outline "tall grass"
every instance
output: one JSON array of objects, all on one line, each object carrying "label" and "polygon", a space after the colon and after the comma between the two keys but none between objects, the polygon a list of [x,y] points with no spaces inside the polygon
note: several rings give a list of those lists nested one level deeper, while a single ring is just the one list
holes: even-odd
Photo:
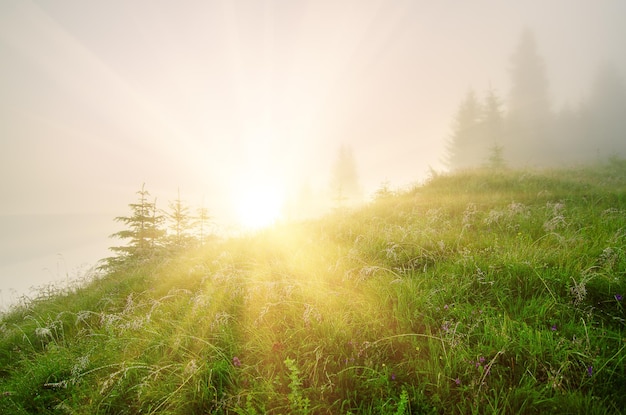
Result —
[{"label": "tall grass", "polygon": [[98,278],[86,286],[16,307],[0,321],[0,412],[10,414],[45,413],[89,414],[290,413],[296,414],[547,413],[619,414],[626,405],[626,347],[624,299],[626,292],[626,162],[614,161],[598,167],[548,171],[475,171],[436,177],[424,186],[381,199],[360,210],[333,214],[320,220],[275,227],[250,236],[217,242],[174,258],[163,258],[138,266],[131,264]]}]

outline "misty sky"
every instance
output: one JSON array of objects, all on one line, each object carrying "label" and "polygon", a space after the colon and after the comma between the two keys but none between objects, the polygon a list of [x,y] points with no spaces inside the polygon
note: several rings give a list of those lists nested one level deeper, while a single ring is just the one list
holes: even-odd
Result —
[{"label": "misty sky", "polygon": [[195,205],[203,203],[218,216],[232,208],[232,189],[265,180],[289,191],[306,182],[318,190],[327,186],[332,163],[341,144],[352,145],[362,186],[371,193],[383,180],[400,187],[423,178],[429,166],[440,169],[451,118],[469,87],[481,93],[491,87],[505,98],[509,87],[507,66],[524,26],[532,29],[546,64],[554,106],[577,105],[591,85],[596,68],[609,59],[622,71],[626,68],[626,1],[602,1],[417,1],[164,1],[2,0],[0,10],[0,214],[101,213],[124,214],[143,181],[154,196],[171,201],[180,187],[182,198]]}]

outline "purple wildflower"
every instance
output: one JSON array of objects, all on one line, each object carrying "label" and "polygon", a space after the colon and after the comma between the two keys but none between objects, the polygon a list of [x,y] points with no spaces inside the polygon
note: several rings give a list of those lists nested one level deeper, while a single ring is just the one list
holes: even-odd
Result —
[{"label": "purple wildflower", "polygon": [[461,380],[457,377],[454,381],[457,386],[459,386],[461,384]]},{"label": "purple wildflower", "polygon": [[551,330],[553,331],[557,331],[557,325],[555,324],[551,326]]},{"label": "purple wildflower", "polygon": [[236,367],[240,367],[241,366],[241,362],[239,358],[236,356],[234,356],[232,360],[233,361],[233,365]]},{"label": "purple wildflower", "polygon": [[396,377],[395,373],[392,373],[391,376],[391,380],[394,381],[396,380]]},{"label": "purple wildflower", "polygon": [[621,301],[623,300],[623,296],[620,294],[615,294],[614,297],[617,301]]},{"label": "purple wildflower", "polygon": [[589,366],[587,369],[587,373],[589,377],[590,376],[591,377],[593,373],[593,366]]}]

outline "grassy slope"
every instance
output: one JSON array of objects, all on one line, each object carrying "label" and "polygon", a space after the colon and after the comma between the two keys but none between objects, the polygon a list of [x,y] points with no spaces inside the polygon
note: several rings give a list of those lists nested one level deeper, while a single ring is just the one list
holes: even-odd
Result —
[{"label": "grassy slope", "polygon": [[120,414],[157,413],[334,413],[619,413],[626,405],[626,363],[625,302],[618,295],[626,295],[626,163],[616,162],[595,168],[545,172],[472,172],[434,178],[428,185],[377,202],[361,210],[303,224],[276,228],[250,237],[225,241],[179,257],[111,273],[80,289],[39,299],[4,316],[0,324],[0,413]]}]

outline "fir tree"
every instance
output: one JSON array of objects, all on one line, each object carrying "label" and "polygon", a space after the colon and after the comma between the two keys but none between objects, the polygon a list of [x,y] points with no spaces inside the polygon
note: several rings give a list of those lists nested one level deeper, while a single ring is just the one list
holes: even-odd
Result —
[{"label": "fir tree", "polygon": [[178,190],[177,199],[169,203],[169,211],[165,212],[165,217],[169,225],[168,229],[170,233],[168,236],[168,244],[175,249],[181,249],[187,247],[192,243],[193,239],[191,235],[192,223],[192,218],[190,214],[190,208],[180,199],[180,190]]},{"label": "fir tree", "polygon": [[508,100],[507,129],[507,153],[516,164],[544,164],[551,161],[555,152],[554,141],[550,131],[553,118],[551,113],[547,79],[544,61],[538,53],[534,35],[530,30],[526,29],[522,34],[520,41],[511,58],[511,88]]},{"label": "fir tree", "polygon": [[597,73],[585,111],[587,118],[587,140],[593,140],[592,145],[596,157],[606,158],[616,155],[626,155],[626,87],[616,67],[607,63],[600,67]]},{"label": "fir tree", "polygon": [[510,74],[511,78],[511,88],[509,98],[509,115],[520,122],[527,123],[535,123],[540,122],[550,115],[550,104],[548,90],[548,82],[543,58],[538,54],[535,38],[531,30],[525,29],[522,34],[520,41],[511,58]]},{"label": "fir tree", "polygon": [[194,224],[195,229],[197,230],[197,234],[200,245],[203,246],[207,239],[210,234],[210,222],[212,218],[209,214],[208,209],[203,206],[197,209]]},{"label": "fir tree", "polygon": [[361,193],[359,185],[357,171],[352,150],[349,146],[342,145],[339,150],[337,158],[333,167],[330,186],[332,198],[336,206],[339,207],[359,201]]},{"label": "fir tree", "polygon": [[118,259],[143,259],[151,257],[157,252],[165,232],[161,227],[163,220],[163,216],[157,214],[156,199],[153,201],[149,201],[150,194],[145,188],[145,184],[142,184],[141,189],[137,192],[138,198],[138,202],[129,204],[131,211],[131,216],[118,216],[114,220],[126,225],[127,229],[114,233],[111,237],[122,239],[129,240],[128,244],[124,246],[113,247],[109,248],[114,252],[118,253]]},{"label": "fir tree", "polygon": [[480,123],[482,115],[482,107],[473,90],[469,90],[461,103],[453,120],[452,132],[447,145],[447,158],[446,163],[450,169],[455,170],[464,169],[477,166],[484,159],[485,149],[482,149],[479,143],[481,139]]},{"label": "fir tree", "polygon": [[491,169],[498,170],[504,169],[506,166],[505,160],[503,154],[503,146],[495,144],[491,147],[487,163],[487,167]]},{"label": "fir tree", "polygon": [[483,111],[481,119],[482,142],[489,147],[488,167],[496,169],[500,169],[505,167],[504,148],[503,144],[504,140],[504,134],[503,121],[504,117],[502,109],[502,104],[500,99],[491,88],[487,93],[483,107]]},{"label": "fir tree", "polygon": [[493,90],[489,90],[485,98],[484,103],[479,101],[474,91],[470,89],[461,103],[453,120],[452,133],[447,144],[447,164],[450,169],[457,170],[477,167],[487,162],[491,165],[493,161],[492,156],[497,155],[499,167],[504,166],[503,147],[503,137],[504,133],[503,122],[503,114],[501,100]]}]

